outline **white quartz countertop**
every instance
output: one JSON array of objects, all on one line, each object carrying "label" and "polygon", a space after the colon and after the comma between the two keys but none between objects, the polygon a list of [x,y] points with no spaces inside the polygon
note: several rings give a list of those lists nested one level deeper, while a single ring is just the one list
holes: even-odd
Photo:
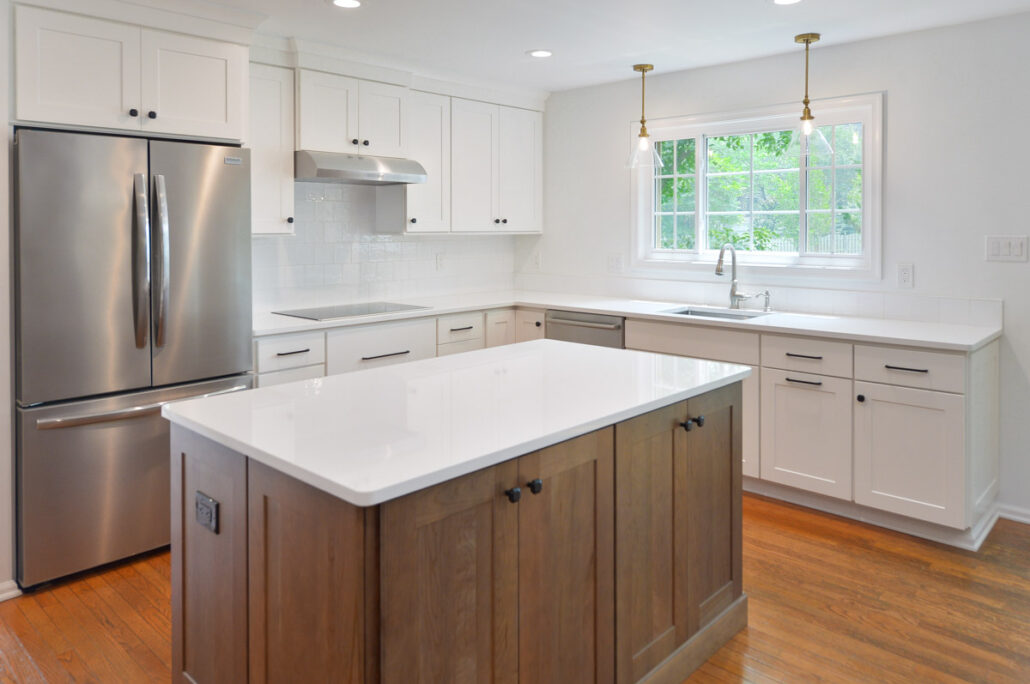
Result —
[{"label": "white quartz countertop", "polygon": [[744,366],[642,352],[595,347],[548,340],[538,340],[431,359],[165,405],[161,413],[168,420],[357,506],[371,506],[745,379],[751,370]]},{"label": "white quartz countertop", "polygon": [[517,291],[458,295],[429,298],[397,298],[403,303],[428,307],[417,310],[320,322],[263,312],[255,312],[253,323],[255,336],[324,329],[512,306],[620,315],[625,317],[759,332],[803,335],[882,344],[890,344],[969,352],[984,346],[1002,335],[1001,327],[793,313],[776,313],[740,321],[733,321],[669,314],[669,310],[699,304],[692,302],[669,302],[618,299],[585,295]]}]

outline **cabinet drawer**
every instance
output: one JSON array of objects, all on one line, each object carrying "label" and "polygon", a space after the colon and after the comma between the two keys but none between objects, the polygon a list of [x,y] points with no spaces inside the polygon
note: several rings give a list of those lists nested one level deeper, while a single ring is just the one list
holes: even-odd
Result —
[{"label": "cabinet drawer", "polygon": [[761,338],[762,366],[807,373],[813,373],[848,378],[852,377],[852,363],[853,349],[852,344],[819,339],[763,334]]},{"label": "cabinet drawer", "polygon": [[257,387],[265,387],[287,383],[323,377],[325,373],[324,363],[315,365],[261,374],[257,375],[256,384]]},{"label": "cabinet drawer", "polygon": [[479,349],[485,348],[485,342],[483,338],[474,339],[438,345],[437,350],[437,356],[443,356],[471,351]]},{"label": "cabinet drawer", "polygon": [[327,333],[327,375],[415,360],[436,357],[436,319],[429,318],[399,323],[379,324],[334,330]]},{"label": "cabinet drawer", "polygon": [[752,365],[759,365],[760,349],[759,334],[684,324],[630,320],[626,322],[625,348]]},{"label": "cabinet drawer", "polygon": [[256,371],[260,373],[325,363],[325,333],[316,332],[281,335],[258,338],[256,342]]},{"label": "cabinet drawer", "polygon": [[437,343],[443,344],[484,338],[483,312],[474,312],[443,316],[437,319]]},{"label": "cabinet drawer", "polygon": [[957,393],[964,393],[965,355],[927,351],[855,345],[855,379],[873,382]]}]

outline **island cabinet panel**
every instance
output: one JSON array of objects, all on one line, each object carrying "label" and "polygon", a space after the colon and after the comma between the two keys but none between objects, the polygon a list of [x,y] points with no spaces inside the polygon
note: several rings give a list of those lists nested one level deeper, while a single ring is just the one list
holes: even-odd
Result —
[{"label": "island cabinet panel", "polygon": [[[654,670],[686,676],[715,650],[703,639],[690,641],[741,597],[741,388],[738,384],[628,420],[616,426],[615,451],[615,575],[617,683],[638,682]],[[731,634],[747,620],[744,603],[725,626]]]},{"label": "island cabinet panel", "polygon": [[[177,426],[173,425],[171,454],[172,528],[171,532],[172,564],[173,682],[247,682],[247,514],[246,457]],[[200,523],[202,517],[197,504],[197,493],[217,502],[213,529]]]},{"label": "island cabinet panel", "polygon": [[248,473],[249,577],[249,682],[320,681],[330,672],[335,683],[359,683],[365,681],[366,667],[365,636],[365,535],[366,513],[373,516],[376,510],[359,508],[251,460]]},{"label": "island cabinet panel", "polygon": [[613,499],[613,428],[608,428],[519,458],[519,481],[524,495],[519,505],[518,563],[519,575],[519,681],[525,683],[614,682],[614,517],[611,504]]},{"label": "island cabinet panel", "polygon": [[516,461],[509,461],[381,505],[381,614],[382,680],[383,684],[410,684],[418,682],[474,682],[515,683],[518,676],[518,509],[503,493],[518,485]]}]

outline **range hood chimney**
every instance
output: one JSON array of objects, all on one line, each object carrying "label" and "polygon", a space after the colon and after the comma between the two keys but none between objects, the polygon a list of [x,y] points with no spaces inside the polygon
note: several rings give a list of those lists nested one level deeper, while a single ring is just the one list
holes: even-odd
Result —
[{"label": "range hood chimney", "polygon": [[425,183],[427,179],[426,170],[417,161],[407,159],[380,157],[303,150],[295,152],[295,181],[371,185],[391,185]]}]

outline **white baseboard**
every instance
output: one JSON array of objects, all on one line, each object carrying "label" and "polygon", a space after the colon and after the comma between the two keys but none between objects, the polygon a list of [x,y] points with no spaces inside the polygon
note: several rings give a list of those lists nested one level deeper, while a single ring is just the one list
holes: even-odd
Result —
[{"label": "white baseboard", "polygon": [[[922,538],[971,551],[978,551],[983,542],[989,534],[998,518],[1001,507],[997,504],[990,504],[973,526],[965,530],[958,530],[874,509],[847,501],[808,492],[754,478],[744,477],[743,490],[848,518]],[[1030,523],[1030,511],[1023,510],[1026,520]]]},{"label": "white baseboard", "polygon": [[0,583],[0,602],[20,596],[22,592],[14,580],[8,580]]},{"label": "white baseboard", "polygon": [[1007,504],[999,504],[998,509],[1000,517],[1022,523],[1030,524],[1030,509],[1020,507]]}]

